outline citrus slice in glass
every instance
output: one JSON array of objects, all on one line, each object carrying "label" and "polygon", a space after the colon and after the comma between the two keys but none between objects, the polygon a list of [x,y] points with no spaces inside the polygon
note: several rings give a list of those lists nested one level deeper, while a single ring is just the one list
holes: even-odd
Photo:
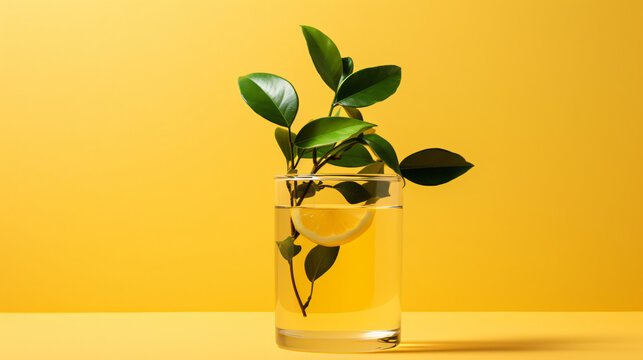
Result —
[{"label": "citrus slice in glass", "polygon": [[329,208],[297,207],[291,209],[291,216],[295,229],[304,236],[313,242],[320,245],[330,247],[343,245],[357,238],[367,230],[373,221],[375,210],[373,209],[353,207],[351,208]]}]

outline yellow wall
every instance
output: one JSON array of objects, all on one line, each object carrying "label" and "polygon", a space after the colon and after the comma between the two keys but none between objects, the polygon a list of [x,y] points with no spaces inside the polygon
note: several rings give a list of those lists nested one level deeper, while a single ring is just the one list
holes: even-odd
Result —
[{"label": "yellow wall", "polygon": [[271,310],[273,299],[273,174],[283,171],[283,162],[272,136],[273,126],[250,111],[240,98],[235,78],[256,71],[278,73],[295,84],[301,99],[299,123],[326,113],[332,95],[313,69],[298,24],[318,26],[336,41],[343,55],[352,56],[358,68],[395,63],[403,68],[402,86],[393,97],[364,111],[366,118],[379,124],[378,132],[392,141],[401,157],[426,147],[443,147],[465,155],[476,167],[457,181],[433,189],[410,185],[405,189],[404,310],[643,310],[643,211],[643,1],[131,1],[0,1],[0,311],[78,311]]}]

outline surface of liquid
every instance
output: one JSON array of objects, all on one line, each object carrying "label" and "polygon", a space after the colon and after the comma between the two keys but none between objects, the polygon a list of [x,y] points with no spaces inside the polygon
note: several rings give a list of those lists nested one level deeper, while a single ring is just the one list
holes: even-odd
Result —
[{"label": "surface of liquid", "polygon": [[[402,211],[401,207],[387,208],[368,207],[374,212],[374,218],[368,229],[355,239],[341,246],[335,262],[329,270],[315,281],[312,297],[304,317],[296,299],[292,285],[288,263],[275,246],[276,294],[276,327],[280,329],[310,331],[371,331],[400,329],[401,232],[402,220]],[[310,249],[317,245],[301,234],[294,243],[303,247],[301,252],[293,258],[293,265],[295,281],[303,303],[308,298],[311,286],[305,272],[304,261]],[[279,206],[276,210],[276,240],[282,240],[291,235],[290,217],[292,209]],[[327,208],[330,211],[342,211],[341,207]]]}]

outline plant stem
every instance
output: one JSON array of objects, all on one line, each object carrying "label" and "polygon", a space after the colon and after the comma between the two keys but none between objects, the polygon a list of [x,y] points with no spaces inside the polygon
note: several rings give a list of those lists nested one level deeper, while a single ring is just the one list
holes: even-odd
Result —
[{"label": "plant stem", "polygon": [[[335,155],[330,152],[334,149],[330,149],[325,155],[322,159],[322,161],[315,165],[313,167],[311,174],[316,174],[320,169],[322,167]],[[312,185],[313,180],[307,181],[307,183],[302,195],[296,203],[296,206],[300,206],[302,203],[305,197],[304,195],[306,194]],[[336,149],[344,150],[344,148],[349,147],[357,143],[357,140],[351,140],[347,142],[342,144],[335,148]]]},{"label": "plant stem", "polygon": [[[313,181],[314,180],[309,180],[306,185],[302,194],[305,194],[306,194],[312,185]],[[300,206],[305,198],[305,197],[306,196],[302,195],[296,203],[296,206]],[[318,171],[319,167],[323,166],[323,163],[321,166],[312,168],[314,169],[311,172],[311,174],[315,174]]]},{"label": "plant stem", "polygon": [[[299,306],[304,317],[307,317],[306,309],[309,305],[312,297],[314,285],[314,281],[312,281],[309,295],[305,303],[302,302],[296,283],[294,275],[293,262],[292,257],[288,262],[291,281],[294,292]],[[293,182],[293,188],[290,192],[290,201],[291,207],[296,202],[296,206],[300,206],[304,199],[306,194],[312,185],[313,180],[309,180],[300,198],[296,201],[297,195],[297,181]],[[322,157],[318,163],[317,156],[317,149],[313,148],[313,167],[311,174],[317,173],[321,167],[327,163],[331,158],[331,151],[332,149],[322,156]],[[288,170],[295,170],[301,159],[301,155],[295,163],[294,154],[294,146],[290,134],[290,127],[288,127],[288,137],[291,156],[291,161],[292,167]],[[299,235],[291,218],[290,220],[291,230],[291,235],[293,239],[297,239]],[[335,105],[335,97],[329,111],[329,118],[332,114]],[[341,148],[346,144],[342,144],[337,148]]]},{"label": "plant stem", "polygon": [[313,292],[314,286],[314,281],[312,281],[311,284],[310,291],[309,295],[305,304],[303,305],[304,309],[307,308],[311,300]]},{"label": "plant stem", "polygon": [[289,148],[291,156],[291,162],[292,166],[291,169],[293,169],[297,166],[295,165],[294,152],[294,146],[292,142],[291,134],[291,130],[290,125],[287,129],[288,133],[288,140]]},{"label": "plant stem", "polygon": [[[297,289],[297,288],[294,276],[293,264],[292,259],[288,260],[290,273],[290,276],[294,291],[303,316],[306,318],[307,314],[305,310],[309,301],[308,300],[305,307],[303,303],[302,304],[301,298]],[[311,293],[312,295],[312,290]],[[310,301],[310,296],[309,299]]]},{"label": "plant stem", "polygon": [[333,104],[331,104],[330,110],[328,116],[331,117],[335,106],[334,102],[333,100]]}]

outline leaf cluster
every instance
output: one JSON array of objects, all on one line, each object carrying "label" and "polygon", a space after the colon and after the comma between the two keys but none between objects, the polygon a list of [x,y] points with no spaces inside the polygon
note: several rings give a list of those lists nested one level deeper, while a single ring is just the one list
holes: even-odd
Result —
[{"label": "leaf cluster", "polygon": [[[286,160],[289,173],[296,169],[301,159],[313,159],[312,173],[316,173],[325,163],[347,168],[362,167],[380,161],[399,175],[416,184],[430,186],[443,184],[463,174],[473,166],[458,154],[440,148],[428,148],[410,155],[400,162],[392,145],[384,138],[373,131],[377,124],[366,122],[359,108],[370,106],[386,99],[395,93],[401,81],[401,68],[394,65],[386,65],[367,68],[353,72],[355,64],[351,57],[342,57],[336,44],[321,31],[309,26],[302,26],[302,31],[315,69],[323,81],[334,92],[329,115],[307,122],[296,134],[292,129],[299,108],[299,98],[293,85],[281,76],[265,73],[254,73],[239,77],[239,87],[243,98],[250,108],[263,118],[279,126],[275,131],[275,138]],[[351,185],[358,199],[361,191]],[[339,116],[339,109],[344,110],[345,116]]]},{"label": "leaf cluster", "polygon": [[[277,75],[266,73],[253,73],[239,77],[238,83],[243,99],[252,110],[265,119],[277,125],[274,134],[277,143],[286,160],[288,173],[295,173],[302,159],[312,159],[313,166],[310,173],[315,174],[326,164],[349,168],[361,167],[360,174],[383,174],[385,166],[408,181],[425,186],[433,186],[446,183],[467,172],[473,165],[457,154],[440,148],[428,148],[409,155],[400,162],[394,148],[386,139],[375,132],[376,124],[365,121],[361,109],[385,100],[396,92],[401,80],[401,67],[394,65],[383,65],[354,71],[355,63],[351,57],[343,57],[335,43],[321,31],[309,26],[301,26],[310,56],[317,73],[333,93],[329,114],[307,122],[296,132],[292,130],[299,107],[299,98],[294,86],[287,80]],[[383,197],[390,196],[388,186],[377,181],[356,182],[346,181],[330,186],[312,181],[289,186],[292,206],[298,206],[306,198],[325,188],[332,188],[339,192],[349,204],[371,204]],[[309,251],[305,261],[306,274],[311,282],[311,295],[313,282],[330,268],[338,255],[339,247],[326,247],[319,245]],[[292,235],[276,243],[282,255],[292,266],[292,260],[302,249],[294,243],[298,235],[293,225]],[[310,300],[303,304],[292,282],[303,314]]]}]

